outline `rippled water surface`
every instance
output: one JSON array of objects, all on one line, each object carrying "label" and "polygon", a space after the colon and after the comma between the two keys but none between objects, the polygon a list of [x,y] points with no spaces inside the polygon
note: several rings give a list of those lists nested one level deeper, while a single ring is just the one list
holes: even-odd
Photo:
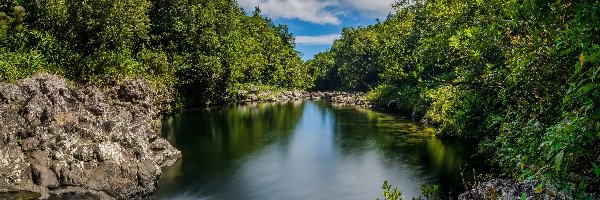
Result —
[{"label": "rippled water surface", "polygon": [[402,192],[403,197],[408,198],[420,195],[420,186],[424,184],[438,184],[442,193],[455,196],[463,190],[459,166],[470,169],[479,165],[470,159],[473,151],[457,143],[444,142],[432,136],[434,130],[396,116],[369,110],[334,106],[327,103],[297,102],[293,103],[238,105],[184,113],[165,120],[162,134],[183,153],[183,158],[165,171],[159,183],[159,189],[155,197],[161,199],[266,200],[304,199],[309,200],[351,199],[364,200],[381,198],[381,184],[386,179]]}]

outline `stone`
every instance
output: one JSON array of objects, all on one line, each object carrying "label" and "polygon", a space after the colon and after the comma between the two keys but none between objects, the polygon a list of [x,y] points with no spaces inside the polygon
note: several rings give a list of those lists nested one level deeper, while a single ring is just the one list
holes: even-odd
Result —
[{"label": "stone", "polygon": [[[157,181],[161,174],[160,168],[172,165],[182,154],[166,141],[158,136],[161,124],[161,112],[159,108],[164,95],[154,89],[144,79],[131,79],[117,85],[107,85],[105,90],[88,85],[67,84],[66,79],[51,74],[38,74],[14,84],[0,82],[0,161],[0,192],[30,191],[40,194],[42,199],[54,196],[69,198],[69,195],[93,196],[99,199],[138,199],[145,198],[155,191]],[[143,169],[137,164],[143,162]]]},{"label": "stone", "polygon": [[537,181],[527,181],[520,183],[516,183],[512,181],[508,180],[500,179],[495,179],[490,181],[484,182],[480,184],[474,188],[463,193],[459,195],[458,199],[463,200],[480,199],[485,200],[490,199],[507,200],[522,199],[523,195],[527,199],[553,200],[556,199],[569,199],[557,193],[546,187],[542,187],[546,189],[536,191]]},{"label": "stone", "polygon": [[23,139],[21,142],[21,149],[24,151],[32,151],[36,149],[40,144],[39,140],[38,139],[34,137],[30,137],[30,138]]},{"label": "stone", "polygon": [[290,91],[274,92],[264,91],[258,95],[252,94],[248,94],[248,91],[240,90],[237,95],[238,96],[237,101],[239,103],[262,102],[278,102],[301,101],[303,100],[308,101],[328,101],[339,105],[354,106],[368,108],[372,108],[374,107],[371,103],[366,100],[365,95],[367,94],[361,93],[337,92],[322,92]]},{"label": "stone", "polygon": [[253,87],[250,91],[252,94],[257,95],[258,95],[258,94],[260,91],[258,87]]},{"label": "stone", "polygon": [[121,85],[118,90],[118,94],[119,98],[128,102],[146,100],[148,94],[147,83],[141,79],[135,79],[131,81],[130,81],[125,84]]},{"label": "stone", "polygon": [[295,92],[292,92],[292,96],[295,97],[301,97],[302,95],[302,93],[297,91],[293,91]]},{"label": "stone", "polygon": [[47,167],[39,165],[33,165],[32,167],[32,171],[34,183],[40,186],[50,188],[55,188],[59,186],[59,183],[57,177],[54,173],[54,172],[47,168]]}]

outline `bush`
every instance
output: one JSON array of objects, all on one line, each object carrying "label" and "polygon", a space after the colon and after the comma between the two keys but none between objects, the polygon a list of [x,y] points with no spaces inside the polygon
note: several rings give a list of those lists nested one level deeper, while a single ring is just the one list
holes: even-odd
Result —
[{"label": "bush", "polygon": [[367,95],[368,100],[378,105],[390,108],[399,111],[407,113],[418,116],[423,116],[428,108],[430,103],[428,98],[424,95],[423,90],[416,85],[414,86],[404,85],[398,86],[390,84],[382,84],[370,91]]},{"label": "bush", "polygon": [[0,49],[0,67],[0,81],[5,82],[10,82],[25,78],[38,72],[52,72],[53,68],[49,66],[45,59],[43,55],[36,51],[26,52],[8,52]]}]

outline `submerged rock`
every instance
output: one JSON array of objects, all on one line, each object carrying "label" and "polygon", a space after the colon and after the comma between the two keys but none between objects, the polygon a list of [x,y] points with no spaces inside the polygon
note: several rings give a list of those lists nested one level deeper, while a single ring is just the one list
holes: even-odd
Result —
[{"label": "submerged rock", "polygon": [[169,166],[182,155],[164,139],[159,137],[160,121],[160,112],[156,107],[156,94],[144,80],[140,79],[129,80],[122,84],[101,90],[95,87],[82,85],[70,86],[65,79],[50,74],[39,74],[16,84],[0,83],[0,192],[30,191],[41,194],[41,198],[47,198],[51,195],[91,195],[101,199],[133,199],[142,198],[155,191],[157,181],[161,173],[161,167]]}]

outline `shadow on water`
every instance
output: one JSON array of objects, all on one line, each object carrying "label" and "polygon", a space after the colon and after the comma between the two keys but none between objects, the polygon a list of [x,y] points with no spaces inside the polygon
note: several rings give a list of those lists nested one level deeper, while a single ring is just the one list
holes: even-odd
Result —
[{"label": "shadow on water", "polygon": [[155,197],[159,199],[335,199],[380,199],[382,181],[387,180],[403,192],[403,197],[419,196],[421,184],[438,184],[442,193],[455,196],[463,190],[459,166],[482,168],[480,164],[469,159],[474,150],[458,143],[441,141],[433,136],[434,129],[391,115],[370,110],[334,106],[323,102],[298,102],[265,104],[236,105],[186,113],[171,117],[164,122],[163,135],[182,151],[183,158],[172,167],[167,168],[159,183],[159,189]]},{"label": "shadow on water", "polygon": [[36,193],[30,192],[12,192],[10,193],[0,193],[0,199],[5,200],[28,200],[39,199],[40,195]]}]

